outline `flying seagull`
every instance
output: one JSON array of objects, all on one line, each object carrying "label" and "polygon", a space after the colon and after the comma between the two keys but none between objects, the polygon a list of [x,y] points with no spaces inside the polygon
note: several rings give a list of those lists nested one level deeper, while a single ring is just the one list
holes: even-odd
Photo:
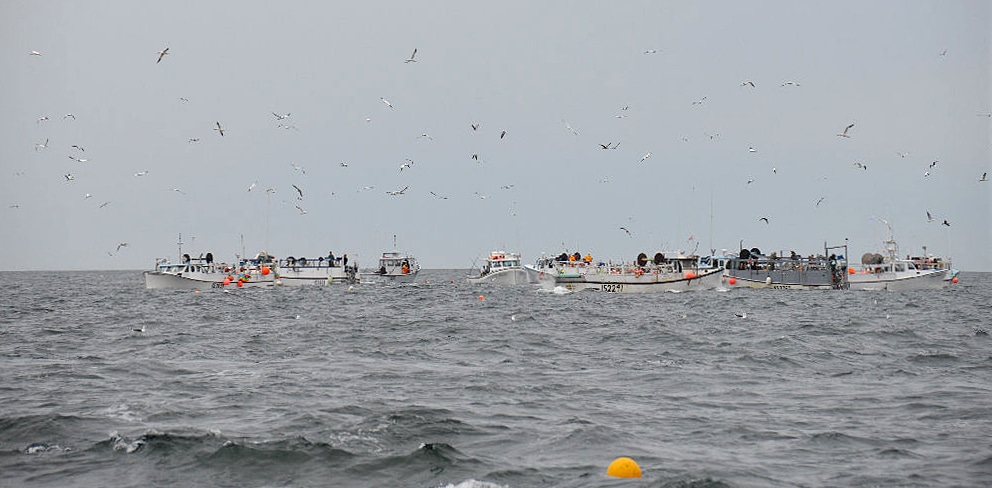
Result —
[{"label": "flying seagull", "polygon": [[134,174],[135,177],[140,177],[145,175],[148,174],[148,171],[146,170],[142,171],[141,171]]},{"label": "flying seagull", "polygon": [[297,186],[298,185],[292,184],[293,188],[298,192],[298,199],[301,200],[303,199],[303,194],[302,190]]},{"label": "flying seagull", "polygon": [[121,248],[129,246],[127,242],[122,242],[118,244],[114,252],[116,254]]},{"label": "flying seagull", "polygon": [[417,137],[418,139],[421,138],[426,138],[431,141],[433,141],[433,140],[432,136],[427,133],[423,133]]},{"label": "flying seagull", "polygon": [[173,188],[172,191],[175,192],[185,195],[186,193],[182,190],[179,188]]},{"label": "flying seagull", "polygon": [[393,196],[402,195],[403,195],[408,188],[408,186],[405,186],[405,187],[399,190],[391,191],[387,191],[386,193]]},{"label": "flying seagull", "polygon": [[935,220],[932,216],[930,211],[926,211],[927,218],[927,222],[932,222]]},{"label": "flying seagull", "polygon": [[68,173],[64,175],[64,178],[67,180],[65,181],[70,181],[74,180],[74,176],[70,173]]},{"label": "flying seagull", "polygon": [[987,176],[987,172],[984,172],[982,176],[978,181],[988,181]]},{"label": "flying seagull", "polygon": [[761,217],[757,220],[762,221],[763,221],[767,224],[769,224],[769,219],[766,217]]},{"label": "flying seagull", "polygon": [[212,130],[214,130],[218,131],[221,136],[224,136],[224,130],[218,120],[215,125],[217,126]]},{"label": "flying seagull", "polygon": [[572,128],[568,122],[564,119],[561,120],[564,124],[567,130],[573,134],[573,135],[578,136],[578,135],[577,131]]},{"label": "flying seagull", "polygon": [[439,199],[446,199],[449,197],[445,196],[442,196],[432,191],[431,190],[431,195]]},{"label": "flying seagull", "polygon": [[867,165],[860,162],[856,162],[855,161],[854,166],[860,169],[867,170]]},{"label": "flying seagull", "polygon": [[301,215],[303,215],[307,213],[307,210],[298,205],[295,205],[295,208],[299,211]]},{"label": "flying seagull", "polygon": [[42,54],[40,52],[33,50],[29,52],[29,55],[36,56],[41,56]]},{"label": "flying seagull", "polygon": [[477,131],[480,127],[480,124],[478,123],[472,123],[470,125],[473,130],[473,131]]},{"label": "flying seagull", "polygon": [[500,135],[500,139],[503,139],[507,133],[507,131],[506,130],[502,130]]},{"label": "flying seagull", "polygon": [[406,163],[401,164],[400,169],[401,173],[404,169],[408,168],[411,168],[414,163],[414,161],[410,159],[406,159]]},{"label": "flying seagull", "polygon": [[749,86],[753,88],[755,87],[755,85],[753,81],[747,80],[749,81],[746,81],[742,82],[740,86],[744,87],[745,86]]},{"label": "flying seagull", "polygon": [[415,48],[409,58],[405,60],[405,63],[416,62],[416,61],[415,57],[417,53],[417,49]]},{"label": "flying seagull", "polygon": [[644,161],[650,157],[651,157],[652,153],[651,152],[647,152],[639,161],[639,163],[643,163]]},{"label": "flying seagull", "polygon": [[64,115],[62,119],[64,120],[68,118],[72,118],[73,120],[77,120],[76,119],[75,115],[71,113],[68,113]]},{"label": "flying seagull", "polygon": [[942,225],[950,227],[951,225],[948,220],[944,219],[942,223]]},{"label": "flying seagull", "polygon": [[757,151],[757,149],[752,146],[748,148],[748,152],[751,153],[756,153]]},{"label": "flying seagull", "polygon": [[43,144],[41,143],[36,143],[35,146],[35,150],[38,151],[42,150],[47,148],[48,146],[49,139],[46,138],[45,142]]},{"label": "flying seagull", "polygon": [[160,63],[164,56],[168,54],[169,48],[170,47],[166,47],[166,48],[160,51],[158,51],[159,56],[158,57],[156,64]]},{"label": "flying seagull", "polygon": [[842,133],[835,134],[839,137],[849,138],[848,131],[852,128],[853,128],[855,124],[853,123],[847,126],[846,126]]},{"label": "flying seagull", "polygon": [[247,189],[247,192],[250,192],[257,184],[257,180],[255,180],[252,184],[251,183]]},{"label": "flying seagull", "polygon": [[825,197],[821,197],[816,201],[815,206],[818,207],[825,199]]},{"label": "flying seagull", "polygon": [[76,145],[72,145],[71,147],[83,152],[85,152],[85,150],[82,146]]},{"label": "flying seagull", "polygon": [[622,226],[618,228],[623,231],[630,237],[632,237],[632,234],[630,230],[625,227]]},{"label": "flying seagull", "polygon": [[282,120],[290,117],[291,114],[289,113],[283,114],[279,114],[274,112],[272,113],[276,118],[278,120]]},{"label": "flying seagull", "polygon": [[801,85],[797,82],[791,81],[787,81],[783,83],[782,84],[781,86],[795,86],[797,87]]},{"label": "flying seagull", "polygon": [[386,99],[384,97],[380,97],[381,101],[391,109],[393,109],[394,108],[392,104]]}]

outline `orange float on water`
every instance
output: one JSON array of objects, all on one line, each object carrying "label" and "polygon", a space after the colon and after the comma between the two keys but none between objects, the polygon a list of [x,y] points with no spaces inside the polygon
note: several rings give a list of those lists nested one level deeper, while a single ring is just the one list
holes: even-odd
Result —
[{"label": "orange float on water", "polygon": [[959,281],[957,277],[953,277],[955,278],[952,278],[951,282],[956,284]]},{"label": "orange float on water", "polygon": [[732,277],[728,279],[728,283],[731,285],[735,285],[736,283],[736,279]]},{"label": "orange float on water", "polygon": [[687,271],[686,273],[685,271],[684,277],[687,279],[692,279],[696,277],[695,273],[694,273],[691,271]]},{"label": "orange float on water", "polygon": [[607,470],[607,475],[609,476],[621,478],[641,478],[642,476],[641,470],[636,462],[630,458],[626,457],[621,457],[614,460],[609,466]]},{"label": "orange float on water", "polygon": [[480,295],[476,298],[481,301],[485,300],[485,297],[482,295]]}]

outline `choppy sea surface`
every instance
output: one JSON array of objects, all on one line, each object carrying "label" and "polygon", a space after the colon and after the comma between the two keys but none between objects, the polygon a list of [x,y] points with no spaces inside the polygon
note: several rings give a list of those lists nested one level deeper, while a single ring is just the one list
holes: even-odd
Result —
[{"label": "choppy sea surface", "polygon": [[[65,487],[219,486],[228,487],[592,487],[991,486],[992,474],[992,273],[962,273],[960,283],[941,291],[897,292],[745,290],[629,295],[545,292],[528,287],[469,286],[462,270],[424,270],[418,284],[188,291],[146,290],[140,272],[4,272],[0,304],[0,486]],[[644,472],[640,480],[607,477],[607,465],[620,455],[634,459]]]}]

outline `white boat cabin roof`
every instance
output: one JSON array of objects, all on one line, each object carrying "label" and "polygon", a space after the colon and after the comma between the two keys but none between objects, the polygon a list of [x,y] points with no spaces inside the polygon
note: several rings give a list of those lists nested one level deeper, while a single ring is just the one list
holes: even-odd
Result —
[{"label": "white boat cabin roof", "polygon": [[508,267],[517,267],[521,265],[519,253],[510,253],[503,251],[493,251],[487,259],[487,262],[491,265],[489,266],[495,268]]}]

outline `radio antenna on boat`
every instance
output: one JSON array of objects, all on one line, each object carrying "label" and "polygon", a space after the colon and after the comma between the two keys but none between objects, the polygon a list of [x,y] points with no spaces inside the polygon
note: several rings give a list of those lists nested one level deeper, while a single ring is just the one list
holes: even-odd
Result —
[{"label": "radio antenna on boat", "polygon": [[181,262],[182,258],[182,247],[183,243],[182,240],[181,233],[179,233],[177,243],[179,251],[179,259]]}]

